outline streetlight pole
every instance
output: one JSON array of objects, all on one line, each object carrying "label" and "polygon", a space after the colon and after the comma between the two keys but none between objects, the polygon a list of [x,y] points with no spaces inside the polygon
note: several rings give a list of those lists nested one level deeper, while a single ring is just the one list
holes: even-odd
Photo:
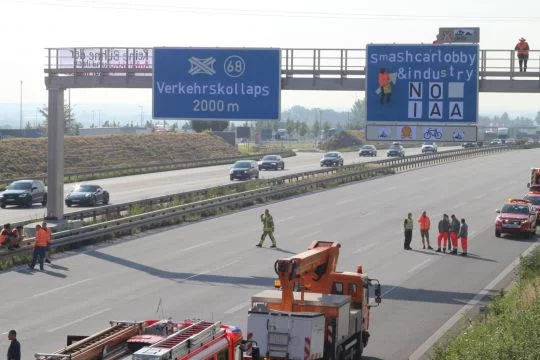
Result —
[{"label": "streetlight pole", "polygon": [[20,125],[21,135],[22,137],[23,123],[23,112],[22,108],[23,100],[23,82],[21,79],[20,84]]},{"label": "streetlight pole", "polygon": [[141,127],[144,127],[143,118],[143,106],[141,105],[139,105],[141,112],[140,110],[140,115]]}]

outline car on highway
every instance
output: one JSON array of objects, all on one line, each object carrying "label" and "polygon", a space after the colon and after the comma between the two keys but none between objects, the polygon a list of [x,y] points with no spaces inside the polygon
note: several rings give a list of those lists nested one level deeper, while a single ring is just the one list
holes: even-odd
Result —
[{"label": "car on highway", "polygon": [[104,189],[99,185],[95,184],[78,184],[72,189],[70,193],[66,196],[65,201],[66,206],[70,207],[73,205],[83,206],[85,205],[94,206],[100,203],[104,205],[109,204],[110,199],[110,195],[108,191]]},{"label": "car on highway", "polygon": [[4,208],[8,205],[22,205],[30,208],[35,203],[40,203],[45,207],[47,203],[47,191],[43,182],[38,180],[17,180],[8,185],[8,186],[4,192],[0,193],[0,207]]},{"label": "car on highway", "polygon": [[366,156],[377,156],[377,150],[375,146],[373,145],[365,145],[359,150],[359,154],[357,154],[361,157]]},{"label": "car on highway", "polygon": [[503,145],[503,143],[501,139],[493,139],[492,141],[491,139],[490,145],[493,146],[499,146]]},{"label": "car on highway", "polygon": [[475,142],[464,142],[462,145],[463,148],[475,148],[479,145]]},{"label": "car on highway", "polygon": [[320,161],[320,165],[321,167],[328,166],[343,166],[344,164],[344,160],[343,155],[339,152],[333,151],[335,152],[329,152],[325,153]]},{"label": "car on highway", "polygon": [[523,234],[531,238],[536,232],[537,211],[533,206],[530,201],[523,199],[511,199],[500,209],[495,210],[498,214],[495,221],[495,236],[499,237],[503,234]]},{"label": "car on highway", "polygon": [[435,142],[427,141],[425,141],[422,146],[421,148],[421,152],[424,154],[427,153],[436,153],[438,150],[437,146]]},{"label": "car on highway", "polygon": [[536,209],[537,213],[537,224],[540,224],[540,193],[535,192],[531,192],[525,196],[524,199],[530,201],[533,207]]},{"label": "car on highway", "polygon": [[261,170],[271,170],[269,169],[278,170],[284,170],[284,161],[280,155],[265,155],[258,163],[258,169]]},{"label": "car on highway", "polygon": [[508,138],[507,140],[506,138],[505,144],[508,145],[514,145],[516,144],[516,140],[513,138]]},{"label": "car on highway", "polygon": [[405,151],[403,146],[401,145],[394,145],[394,144],[388,149],[387,153],[387,157],[404,157],[405,155]]},{"label": "car on highway", "polygon": [[259,171],[257,162],[253,160],[240,160],[236,161],[230,169],[230,180],[232,181],[236,179],[241,180],[249,180],[253,178],[258,179],[259,177]]}]

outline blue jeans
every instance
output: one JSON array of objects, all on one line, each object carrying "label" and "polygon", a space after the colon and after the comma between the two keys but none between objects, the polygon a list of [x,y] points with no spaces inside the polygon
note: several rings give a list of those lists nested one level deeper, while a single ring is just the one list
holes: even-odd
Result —
[{"label": "blue jeans", "polygon": [[39,258],[40,269],[43,270],[44,268],[44,262],[45,254],[47,250],[47,247],[35,246],[34,249],[33,254],[33,258],[29,266],[33,269],[36,264],[36,262]]}]

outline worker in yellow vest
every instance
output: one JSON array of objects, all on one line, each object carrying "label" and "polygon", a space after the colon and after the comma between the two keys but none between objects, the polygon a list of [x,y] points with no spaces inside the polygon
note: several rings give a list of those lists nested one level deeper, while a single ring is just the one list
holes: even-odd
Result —
[{"label": "worker in yellow vest", "polygon": [[414,223],[414,221],[412,217],[412,213],[408,213],[408,215],[404,222],[404,238],[405,236],[404,245],[404,249],[407,250],[412,250],[410,244],[412,240],[412,235]]},{"label": "worker in yellow vest", "polygon": [[272,216],[270,214],[268,209],[266,209],[264,214],[260,214],[261,221],[263,224],[263,233],[261,236],[260,242],[255,246],[260,247],[262,247],[264,241],[267,235],[269,236],[272,242],[271,248],[276,248],[276,243],[275,239],[273,235],[274,229],[274,224]]}]

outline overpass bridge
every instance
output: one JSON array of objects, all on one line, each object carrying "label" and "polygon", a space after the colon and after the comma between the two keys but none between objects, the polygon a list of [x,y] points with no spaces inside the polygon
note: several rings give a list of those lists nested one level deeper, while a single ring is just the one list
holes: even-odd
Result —
[{"label": "overpass bridge", "polygon": [[[97,48],[46,48],[45,82],[48,92],[48,185],[49,199],[47,207],[47,220],[63,220],[64,142],[64,91],[69,88],[152,88],[152,48],[99,47]],[[299,49],[283,48],[281,52],[282,61],[281,78],[283,90],[365,91],[365,81],[366,49]],[[485,50],[479,51],[479,91],[498,93],[540,93],[540,51],[530,51],[527,72],[519,72],[515,50]]]},{"label": "overpass bridge", "polygon": [[[80,48],[47,48],[47,62],[45,66],[45,82],[48,89],[77,88],[152,88],[152,48],[97,48],[87,49],[100,53],[118,50],[130,54],[141,54],[147,57],[147,62],[128,58],[123,62],[116,61],[112,65],[110,60],[100,57],[91,61],[89,66],[78,66],[78,60],[70,55],[85,50]],[[282,90],[322,90],[365,91],[365,75],[366,49],[282,49]],[[519,72],[515,50],[480,50],[479,63],[479,92],[540,93],[540,51],[530,51],[527,72]]]}]

